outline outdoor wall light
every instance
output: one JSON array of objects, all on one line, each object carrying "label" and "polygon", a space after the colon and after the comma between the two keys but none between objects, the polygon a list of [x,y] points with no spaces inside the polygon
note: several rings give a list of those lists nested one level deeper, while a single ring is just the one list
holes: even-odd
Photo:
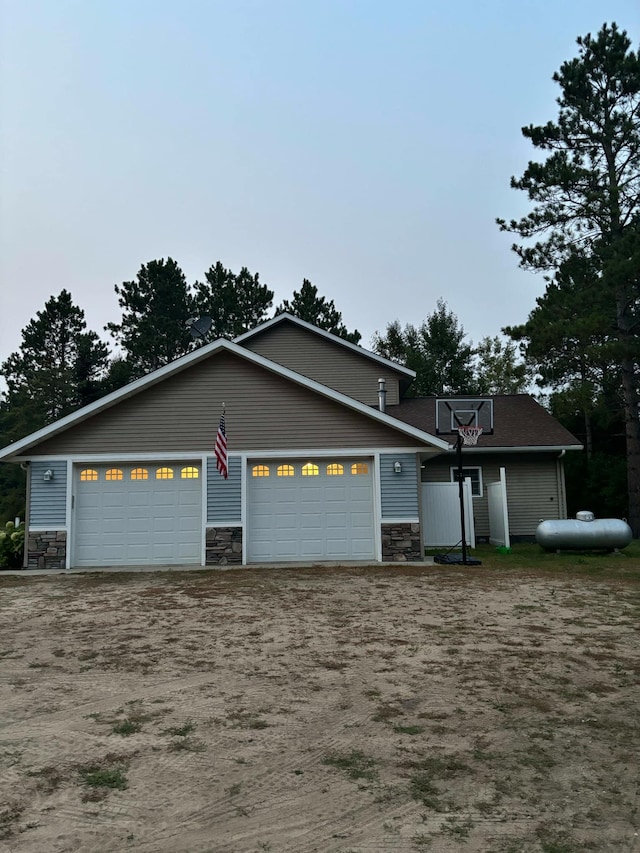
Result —
[{"label": "outdoor wall light", "polygon": [[399,475],[402,471],[402,467],[400,461],[395,461],[393,466],[394,472]]},{"label": "outdoor wall light", "polygon": [[49,481],[53,479],[54,475],[54,473],[52,469],[48,469],[44,472],[43,477],[44,481]]}]

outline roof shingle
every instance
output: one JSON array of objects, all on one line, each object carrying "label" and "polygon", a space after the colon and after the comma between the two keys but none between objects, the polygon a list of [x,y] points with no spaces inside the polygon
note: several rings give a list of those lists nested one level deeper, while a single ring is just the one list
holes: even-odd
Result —
[{"label": "roof shingle", "polygon": [[[479,442],[480,447],[512,447],[516,448],[531,447],[580,447],[580,441],[566,429],[528,394],[490,396],[494,403],[494,434],[483,434]],[[387,407],[387,414],[429,433],[436,435],[436,397],[407,398],[398,405]],[[453,442],[454,436],[439,435]],[[470,399],[470,395],[465,395],[462,399]]]}]

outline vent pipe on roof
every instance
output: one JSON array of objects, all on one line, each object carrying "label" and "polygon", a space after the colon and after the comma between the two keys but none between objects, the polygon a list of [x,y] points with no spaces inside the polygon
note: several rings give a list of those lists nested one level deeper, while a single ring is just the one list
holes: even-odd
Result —
[{"label": "vent pipe on roof", "polygon": [[379,384],[378,394],[379,404],[379,410],[384,413],[386,409],[386,388],[385,386],[386,382],[384,378],[381,378],[378,380]]}]

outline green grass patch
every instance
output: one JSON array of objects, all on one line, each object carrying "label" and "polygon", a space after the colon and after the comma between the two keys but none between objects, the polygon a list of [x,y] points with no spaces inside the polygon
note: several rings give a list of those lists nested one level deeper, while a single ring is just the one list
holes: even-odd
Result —
[{"label": "green grass patch", "polygon": [[393,731],[398,734],[416,735],[421,734],[425,730],[423,726],[417,725],[403,725],[397,724],[393,726]]},{"label": "green grass patch", "polygon": [[368,781],[375,781],[378,777],[375,760],[358,750],[353,750],[349,753],[336,753],[325,756],[322,762],[325,765],[332,766],[344,771],[350,779],[356,780],[361,779]]},{"label": "green grass patch", "polygon": [[87,786],[93,788],[102,788],[124,790],[128,789],[128,783],[122,768],[118,767],[106,767],[98,765],[90,765],[80,770],[81,781]]},{"label": "green grass patch", "polygon": [[[575,551],[547,552],[535,543],[522,543],[514,544],[509,554],[498,553],[493,545],[478,545],[469,555],[481,560],[483,568],[504,571],[514,571],[529,570],[561,575],[581,574],[605,577],[640,580],[640,540],[634,540],[629,546],[618,552],[590,551]],[[461,567],[468,572],[469,567]]]},{"label": "green grass patch", "polygon": [[124,736],[128,736],[140,732],[142,728],[142,723],[135,720],[126,719],[114,725],[112,729],[112,733]]},{"label": "green grass patch", "polygon": [[187,720],[183,725],[170,727],[164,730],[162,733],[171,736],[184,738],[190,734],[195,730],[195,724],[191,720]]}]

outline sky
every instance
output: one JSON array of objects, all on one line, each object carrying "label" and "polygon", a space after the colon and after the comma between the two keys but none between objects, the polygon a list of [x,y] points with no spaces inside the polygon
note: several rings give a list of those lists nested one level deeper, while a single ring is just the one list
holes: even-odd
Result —
[{"label": "sky", "polygon": [[121,319],[114,285],[134,279],[142,263],[171,256],[193,283],[218,261],[237,272],[245,265],[275,292],[274,306],[289,298],[306,277],[341,311],[347,328],[360,330],[364,347],[393,320],[420,325],[442,297],[474,343],[507,325],[524,322],[544,288],[543,277],[519,270],[511,235],[499,233],[495,217],[519,217],[529,210],[526,194],[510,189],[509,180],[540,156],[521,135],[520,127],[556,118],[554,71],[577,54],[576,38],[615,20],[639,45],[640,3],[634,0],[248,0],[0,0],[0,361],[20,346],[22,330],[51,296],[68,289],[93,330],[109,341],[104,324]]}]

